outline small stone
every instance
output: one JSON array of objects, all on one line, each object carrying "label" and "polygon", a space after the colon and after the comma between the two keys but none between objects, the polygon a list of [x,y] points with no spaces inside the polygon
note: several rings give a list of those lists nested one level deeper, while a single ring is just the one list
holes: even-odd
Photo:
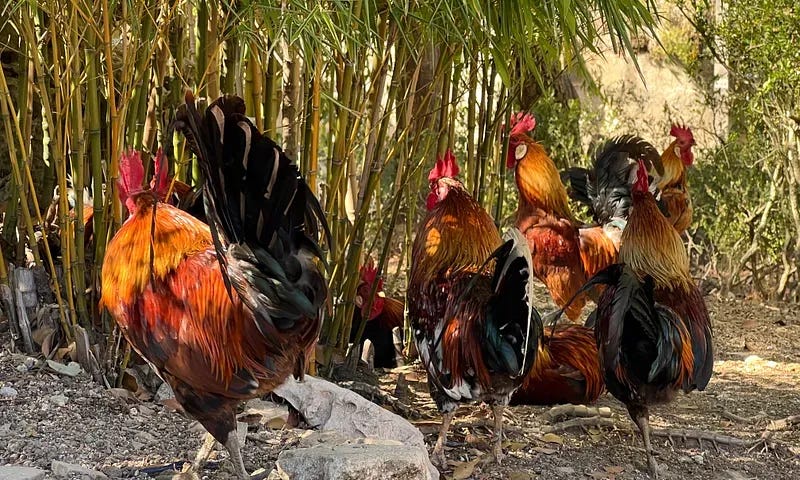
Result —
[{"label": "small stone", "polygon": [[157,442],[157,438],[153,435],[147,432],[139,431],[134,436],[135,440],[144,444],[152,444]]},{"label": "small stone", "polygon": [[0,466],[0,480],[40,480],[44,478],[46,474],[45,471],[37,468],[17,466]]},{"label": "small stone", "polygon": [[15,389],[9,386],[5,386],[1,388],[0,389],[0,397],[8,399],[12,399],[16,397],[18,395],[18,391]]},{"label": "small stone", "polygon": [[699,465],[703,465],[704,463],[704,457],[702,454],[692,455],[691,458],[692,460]]},{"label": "small stone", "polygon": [[68,397],[62,394],[54,394],[56,395],[51,395],[49,398],[50,403],[60,407],[64,407],[68,402]]},{"label": "small stone", "polygon": [[52,360],[47,360],[47,364],[49,368],[58,373],[64,375],[71,377],[77,376],[82,370],[81,366],[75,362],[70,362],[66,365]]},{"label": "small stone", "polygon": [[174,392],[168,383],[164,382],[159,387],[154,397],[154,401],[159,402],[164,402],[162,401],[175,398]]},{"label": "small stone", "polygon": [[82,478],[87,478],[91,480],[109,478],[103,473],[95,470],[89,469],[79,465],[53,460],[51,464],[51,469],[54,476],[61,478],[71,478],[75,476],[78,476]]},{"label": "small stone", "polygon": [[568,475],[572,475],[576,472],[574,468],[570,467],[556,467],[556,472]]}]

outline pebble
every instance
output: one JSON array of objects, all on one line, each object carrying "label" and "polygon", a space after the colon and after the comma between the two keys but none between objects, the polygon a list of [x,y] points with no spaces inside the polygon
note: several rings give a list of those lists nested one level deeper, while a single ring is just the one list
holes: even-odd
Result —
[{"label": "pebble", "polygon": [[68,402],[68,397],[62,394],[54,394],[49,397],[49,401],[53,404],[60,407],[64,407]]},{"label": "pebble", "polygon": [[84,466],[53,460],[51,464],[51,469],[54,475],[55,476],[61,478],[71,478],[75,476],[79,476],[82,478],[87,478],[91,480],[109,478],[101,472],[83,467]]},{"label": "pebble", "polygon": [[8,386],[3,386],[5,387],[0,388],[0,397],[11,399],[15,398],[18,394],[18,391],[12,387]]},{"label": "pebble", "polygon": [[703,465],[704,463],[704,457],[702,454],[692,455],[691,458],[692,460],[699,465]]},{"label": "pebble", "polygon": [[575,469],[571,467],[556,467],[556,470],[560,473],[570,475],[575,474]]}]

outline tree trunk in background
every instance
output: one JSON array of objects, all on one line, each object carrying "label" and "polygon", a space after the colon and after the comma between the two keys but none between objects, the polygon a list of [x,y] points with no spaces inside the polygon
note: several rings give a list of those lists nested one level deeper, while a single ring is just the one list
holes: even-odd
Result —
[{"label": "tree trunk in background", "polygon": [[[730,124],[730,119],[727,113],[727,107],[726,103],[728,94],[729,84],[729,75],[726,66],[713,55],[713,84],[714,100],[715,104],[721,108],[716,109],[717,113],[714,119],[714,127],[716,135],[720,138],[727,138]],[[714,23],[718,25],[723,21],[725,5],[722,0],[714,0],[713,15],[714,13]],[[719,45],[718,37],[717,41]]]}]

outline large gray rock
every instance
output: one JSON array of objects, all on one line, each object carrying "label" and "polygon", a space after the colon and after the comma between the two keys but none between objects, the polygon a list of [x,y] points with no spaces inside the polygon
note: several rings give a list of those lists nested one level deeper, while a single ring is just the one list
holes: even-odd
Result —
[{"label": "large gray rock", "polygon": [[269,478],[277,480],[326,480],[330,479],[345,480],[430,480],[438,478],[438,472],[430,470],[428,455],[424,448],[403,446],[400,442],[388,440],[380,440],[360,439],[347,444],[333,445],[325,443],[309,448],[300,448],[281,452],[276,463],[276,468]]},{"label": "large gray rock", "polygon": [[89,480],[103,479],[108,478],[104,473],[84,467],[80,465],[72,464],[56,460],[53,460],[51,464],[52,474],[58,478],[71,478],[77,476],[83,479],[91,479]]},{"label": "large gray rock", "polygon": [[290,376],[286,382],[274,390],[275,393],[290,402],[304,417],[312,427],[325,431],[332,430],[349,437],[358,438],[369,437],[387,440],[396,440],[406,445],[425,446],[423,434],[405,419],[371,402],[358,394],[321,379],[307,375],[301,383]]},{"label": "large gray rock", "polygon": [[0,466],[0,480],[42,480],[45,476],[46,472],[37,468],[17,466]]},{"label": "large gray rock", "polygon": [[[304,479],[372,478],[364,473],[349,477],[334,475],[325,476],[312,470],[298,471],[292,469],[297,465],[325,464],[328,470],[342,473],[348,471],[360,472],[365,468],[396,473],[406,468],[415,469],[424,464],[424,476],[381,476],[373,478],[411,478],[438,479],[440,474],[430,462],[422,433],[405,419],[371,402],[358,394],[321,379],[306,375],[304,381],[298,382],[292,376],[273,392],[284,398],[300,412],[311,426],[322,431],[333,431],[346,438],[355,439],[365,439],[358,443],[343,444],[339,441],[324,442],[319,446],[281,452],[285,472],[291,471],[300,476],[279,477],[279,478]],[[335,453],[340,453],[342,457],[340,461],[335,460]],[[401,444],[408,448],[396,448]]]}]

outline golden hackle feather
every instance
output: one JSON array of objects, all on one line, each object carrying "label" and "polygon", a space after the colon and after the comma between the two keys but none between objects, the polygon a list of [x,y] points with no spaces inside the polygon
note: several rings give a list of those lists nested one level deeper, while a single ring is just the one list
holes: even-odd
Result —
[{"label": "golden hackle feather", "polygon": [[[123,252],[125,261],[106,262],[103,267],[104,282],[114,282],[118,298],[114,299],[125,303],[132,301],[134,296],[142,292],[151,278],[162,279],[175,270],[186,257],[213,247],[209,227],[181,210],[166,204],[156,202],[155,197],[148,192],[138,196],[136,200],[138,211],[128,219],[115,236],[115,242],[122,245],[129,245],[131,252]],[[101,300],[101,306],[108,306],[108,299],[104,296]],[[155,220],[151,217],[155,209]],[[139,252],[147,255],[135,256]],[[151,245],[153,254],[151,260]],[[104,284],[103,291],[107,290]]]},{"label": "golden hackle feather", "polygon": [[664,170],[664,174],[659,177],[657,187],[662,191],[679,183],[685,183],[685,172],[686,168],[677,152],[677,140],[673,140],[661,155],[661,159]]},{"label": "golden hackle feather", "polygon": [[476,272],[493,251],[501,244],[501,238],[490,216],[461,187],[451,189],[446,198],[437,203],[435,210],[436,214],[429,216],[422,226],[418,234],[425,241],[415,241],[412,253],[415,263],[409,283],[419,285],[441,276],[462,272]]},{"label": "golden hackle feather", "polygon": [[688,255],[680,237],[668,220],[662,215],[651,193],[634,192],[634,206],[626,227],[622,234],[619,255],[620,262],[627,264],[641,277],[649,275],[653,278],[656,289],[673,290],[677,288],[688,290],[694,286],[690,273]]},{"label": "golden hackle feather", "polygon": [[[516,167],[516,180],[520,195],[520,204],[538,208],[574,222],[574,217],[569,207],[568,195],[566,189],[561,181],[559,173],[554,163],[547,154],[543,146],[525,135],[520,137],[527,147],[527,151],[523,158],[519,161]],[[530,213],[519,211],[520,215]]]}]

